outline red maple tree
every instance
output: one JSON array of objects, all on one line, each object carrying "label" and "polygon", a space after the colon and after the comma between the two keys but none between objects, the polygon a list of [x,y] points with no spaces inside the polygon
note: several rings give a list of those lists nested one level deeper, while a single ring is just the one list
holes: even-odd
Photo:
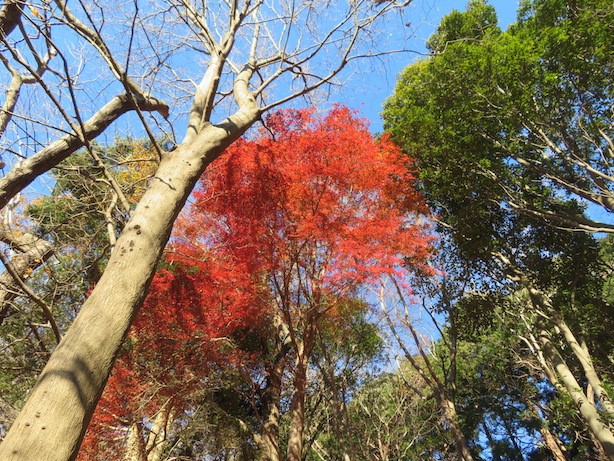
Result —
[{"label": "red maple tree", "polygon": [[[124,355],[120,360],[99,405],[79,460],[112,459],[111,451],[118,438],[129,438],[130,423],[150,427],[161,409],[176,415],[189,407],[189,396],[201,386],[213,364],[246,362],[265,371],[267,387],[281,386],[282,375],[292,375],[293,396],[290,411],[292,440],[288,440],[288,459],[301,459],[307,367],[321,320],[342,322],[339,308],[348,305],[348,300],[363,296],[362,289],[377,284],[381,277],[391,274],[401,278],[416,268],[429,271],[428,260],[431,241],[424,202],[414,188],[413,163],[385,136],[377,140],[370,134],[366,123],[347,108],[337,107],[324,116],[318,116],[314,110],[281,110],[267,117],[264,127],[254,139],[244,139],[232,145],[222,157],[210,166],[188,212],[181,218],[165,264],[153,281],[150,295],[134,326]],[[258,358],[234,348],[220,348],[225,339],[254,327],[261,321],[269,322],[273,354],[263,354],[260,365],[254,365]],[[273,408],[279,405],[280,388],[275,389],[260,409],[262,450],[273,450],[279,447],[275,425]],[[137,436],[146,460],[148,446],[145,434]]]},{"label": "red maple tree", "polygon": [[[307,368],[322,319],[338,316],[339,309],[354,298],[364,296],[364,289],[378,284],[382,276],[393,275],[401,279],[417,268],[430,273],[428,258],[432,238],[425,217],[426,210],[420,195],[415,191],[412,161],[386,136],[376,140],[370,133],[366,123],[347,108],[337,107],[321,118],[312,110],[283,110],[269,116],[257,139],[245,139],[234,144],[220,161],[210,167],[195,198],[195,203],[183,224],[184,242],[199,242],[202,246],[222,247],[237,260],[245,263],[257,282],[268,291],[271,307],[271,321],[279,330],[274,349],[276,358],[266,366],[267,385],[281,385],[283,372],[292,374],[293,389],[287,459],[302,460],[302,438]],[[277,450],[280,444],[274,439],[279,435],[266,432],[267,420],[278,412],[269,407],[262,410],[263,433],[261,439],[271,443],[262,449]],[[289,351],[280,344],[287,340],[293,345]],[[279,398],[280,389],[271,392]],[[281,454],[275,453],[271,458],[279,459]],[[293,363],[286,363],[290,353]],[[202,228],[210,231],[203,235]]]},{"label": "red maple tree", "polygon": [[314,110],[282,110],[268,117],[265,126],[256,140],[242,140],[234,144],[222,158],[209,168],[190,213],[182,221],[183,235],[187,241],[201,241],[203,245],[221,245],[231,250],[236,259],[248,265],[250,271],[276,272],[295,259],[298,253],[316,263],[320,288],[337,291],[375,281],[383,273],[402,273],[410,267],[404,262],[412,261],[412,270],[426,262],[431,238],[422,216],[426,211],[423,201],[415,189],[411,160],[385,136],[375,141],[363,120],[359,119],[347,108],[337,107],[324,117],[316,117]]}]

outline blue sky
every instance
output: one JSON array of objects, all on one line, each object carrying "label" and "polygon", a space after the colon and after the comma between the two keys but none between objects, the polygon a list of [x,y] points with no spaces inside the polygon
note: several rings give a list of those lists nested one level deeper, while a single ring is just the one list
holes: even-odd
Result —
[{"label": "blue sky", "polygon": [[[380,132],[382,128],[382,123],[379,115],[385,99],[393,92],[397,76],[402,69],[420,57],[426,50],[424,44],[426,40],[436,29],[442,17],[454,10],[464,11],[468,0],[415,0],[411,5],[407,16],[410,20],[410,32],[414,35],[405,45],[413,51],[382,58],[369,63],[369,69],[351,79],[337,97],[332,96],[336,101],[358,110],[362,116],[370,120],[372,132]],[[496,8],[500,27],[505,30],[509,24],[515,22],[518,5],[518,0],[492,0],[488,2]]]}]

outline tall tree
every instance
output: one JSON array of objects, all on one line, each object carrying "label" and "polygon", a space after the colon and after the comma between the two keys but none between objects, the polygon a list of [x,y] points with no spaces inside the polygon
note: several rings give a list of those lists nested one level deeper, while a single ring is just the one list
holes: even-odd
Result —
[{"label": "tall tree", "polygon": [[[340,313],[368,287],[375,285],[383,274],[404,276],[415,268],[430,272],[427,261],[431,239],[426,221],[421,215],[426,211],[413,186],[413,176],[408,167],[409,160],[386,138],[375,141],[364,124],[347,109],[338,107],[324,117],[318,117],[311,111],[280,111],[265,119],[266,128],[257,140],[244,140],[234,145],[206,175],[186,223],[185,239],[205,246],[218,244],[231,251],[236,259],[244,262],[253,274],[256,282],[267,289],[271,306],[272,323],[278,327],[277,343],[278,359],[268,371],[271,381],[279,384],[284,369],[292,372],[292,389],[287,459],[300,460],[304,455],[305,406],[309,366],[324,319],[344,322]],[[279,459],[278,443],[270,443],[268,459]],[[203,228],[213,229],[209,237],[200,235]],[[275,436],[263,433],[264,441]],[[273,414],[278,403],[272,402]]]},{"label": "tall tree", "polygon": [[[483,274],[508,283],[507,291],[525,290],[527,306],[540,315],[534,326],[532,348],[541,355],[544,373],[558,390],[574,400],[586,427],[610,459],[614,458],[614,434],[608,424],[613,408],[603,377],[595,368],[595,345],[584,344],[585,331],[578,322],[582,310],[593,304],[607,309],[599,298],[577,299],[578,290],[587,290],[589,281],[578,277],[591,266],[584,258],[596,248],[587,236],[565,234],[554,227],[591,231],[612,229],[610,224],[586,217],[581,201],[590,201],[606,208],[610,190],[608,158],[612,156],[611,110],[612,86],[607,74],[612,62],[612,35],[606,32],[611,26],[612,5],[603,1],[565,2],[542,0],[524,3],[518,23],[504,33],[497,28],[495,10],[483,1],[470,1],[466,13],[455,12],[445,18],[428,44],[434,56],[407,68],[385,109],[386,127],[407,152],[418,159],[423,189],[442,220],[442,230],[451,236],[462,257],[480,263]],[[575,271],[562,271],[561,267],[576,267]]]},{"label": "tall tree", "polygon": [[[405,69],[400,78],[395,94],[388,100],[384,111],[385,127],[402,146],[426,163],[438,167],[423,171],[421,179],[431,188],[443,187],[454,193],[447,204],[458,209],[478,200],[484,202],[484,209],[496,215],[499,205],[541,219],[556,226],[582,230],[612,232],[612,226],[607,219],[589,218],[579,209],[564,209],[557,203],[560,196],[569,196],[592,203],[609,214],[612,184],[610,161],[614,154],[611,105],[614,91],[609,73],[614,63],[612,29],[613,10],[608,0],[585,0],[578,2],[539,0],[525,2],[519,13],[518,22],[502,33],[498,27],[494,8],[482,0],[471,0],[466,13],[454,12],[444,18],[437,31],[427,42],[433,57]],[[428,148],[424,146],[422,133],[429,133],[433,139]]]},{"label": "tall tree", "polygon": [[[144,9],[138,2],[74,3],[58,0],[28,3],[8,1],[0,9],[0,40],[3,44],[2,59],[9,83],[0,125],[13,161],[4,157],[11,170],[0,180],[0,206],[4,206],[22,189],[83,146],[92,154],[91,143],[124,114],[132,113],[151,139],[161,163],[119,236],[103,275],[52,355],[23,408],[0,447],[0,458],[8,460],[66,460],[75,458],[82,437],[121,344],[143,300],[176,217],[204,170],[230,145],[272,108],[334,82],[349,62],[377,54],[377,23],[391,12],[397,11],[409,2],[349,1],[332,5],[328,2],[282,2],[271,4],[260,0],[209,4],[178,0],[151,2]],[[176,149],[167,152],[155,141],[156,132],[173,130],[165,121],[185,101],[192,102],[184,137],[176,142]],[[336,19],[328,21],[316,20],[322,16]]]}]

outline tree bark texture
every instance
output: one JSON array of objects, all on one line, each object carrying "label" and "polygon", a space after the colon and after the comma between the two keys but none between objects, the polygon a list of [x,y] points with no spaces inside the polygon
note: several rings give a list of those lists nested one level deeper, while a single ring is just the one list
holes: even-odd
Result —
[{"label": "tree bark texture", "polygon": [[123,458],[123,461],[147,461],[143,441],[141,435],[141,423],[133,422],[128,429],[128,434],[126,438],[126,447]]},{"label": "tree bark texture", "polygon": [[254,100],[247,98],[239,111],[220,125],[207,125],[191,142],[183,144],[163,158],[156,174],[119,238],[103,275],[72,325],[54,352],[39,378],[26,403],[0,447],[0,458],[4,461],[31,461],[37,459],[48,461],[66,461],[75,459],[86,428],[109,375],[117,353],[146,294],[160,256],[170,235],[174,221],[205,168],[231,143],[243,134],[259,117],[259,111]]},{"label": "tree bark texture", "polygon": [[590,403],[573,374],[550,339],[549,335],[546,331],[542,331],[539,336],[539,340],[543,351],[544,357],[553,364],[562,385],[557,386],[558,390],[565,390],[575,403],[581,417],[584,421],[587,429],[595,438],[601,446],[608,459],[614,461],[614,435],[608,426],[602,420],[600,415],[595,406]]},{"label": "tree bark texture", "polygon": [[440,393],[435,396],[439,404],[447,423],[449,424],[458,454],[463,461],[473,461],[473,458],[467,445],[465,436],[458,422],[458,416],[454,402],[449,399]]},{"label": "tree bark texture", "polygon": [[263,422],[260,440],[261,449],[260,456],[260,461],[281,461],[281,456],[279,446],[279,428],[280,410],[279,405],[281,394],[282,379],[286,360],[285,354],[283,355],[279,354],[268,371],[268,383],[265,391],[264,406],[262,417]]},{"label": "tree bark texture", "polygon": [[[83,124],[83,129],[81,133],[70,133],[50,144],[32,156],[19,162],[13,169],[0,180],[0,209],[6,206],[13,197],[34,181],[38,177],[48,171],[99,135],[122,115],[131,110],[136,110],[130,96],[123,94],[114,98]],[[147,97],[135,97],[140,110],[157,111],[163,114],[168,114],[168,106],[155,98]]]},{"label": "tree bark texture", "polygon": [[[16,251],[16,254],[9,260],[15,273],[19,274],[22,280],[26,280],[32,272],[44,263],[52,254],[53,249],[50,243],[30,233],[25,233],[10,229],[9,226],[2,224],[0,227],[0,241],[4,242]],[[18,284],[14,277],[8,271],[0,274],[0,326],[8,314],[11,303],[21,292]]]},{"label": "tree bark texture", "polygon": [[10,0],[5,2],[0,11],[0,37],[7,37],[17,26],[21,18],[21,8],[24,6],[22,1]]},{"label": "tree bark texture", "polygon": [[557,436],[550,431],[546,426],[542,424],[539,430],[541,434],[545,444],[550,451],[553,457],[554,461],[568,461],[564,453],[563,448],[560,441]]},{"label": "tree bark texture", "polygon": [[290,412],[290,425],[288,441],[287,461],[302,461],[303,457],[303,439],[305,420],[305,406],[307,375],[307,370],[309,361],[313,347],[315,330],[315,323],[308,320],[300,346],[297,351],[296,366],[294,378],[294,392],[292,398]]}]

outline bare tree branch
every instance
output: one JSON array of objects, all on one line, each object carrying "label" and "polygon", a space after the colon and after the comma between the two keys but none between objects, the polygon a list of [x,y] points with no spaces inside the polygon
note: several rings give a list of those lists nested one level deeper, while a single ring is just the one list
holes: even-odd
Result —
[{"label": "bare tree branch", "polygon": [[[84,145],[83,139],[88,140],[94,139],[100,134],[112,123],[128,111],[135,109],[127,95],[123,94],[114,98],[83,124],[84,131],[78,134],[74,133],[68,134],[50,144],[31,157],[20,162],[6,175],[0,181],[0,208],[5,207],[8,201],[38,177],[58,164]],[[154,98],[148,97],[143,97],[138,100],[139,106],[142,110],[157,111],[166,114],[168,110],[168,106]]]}]

